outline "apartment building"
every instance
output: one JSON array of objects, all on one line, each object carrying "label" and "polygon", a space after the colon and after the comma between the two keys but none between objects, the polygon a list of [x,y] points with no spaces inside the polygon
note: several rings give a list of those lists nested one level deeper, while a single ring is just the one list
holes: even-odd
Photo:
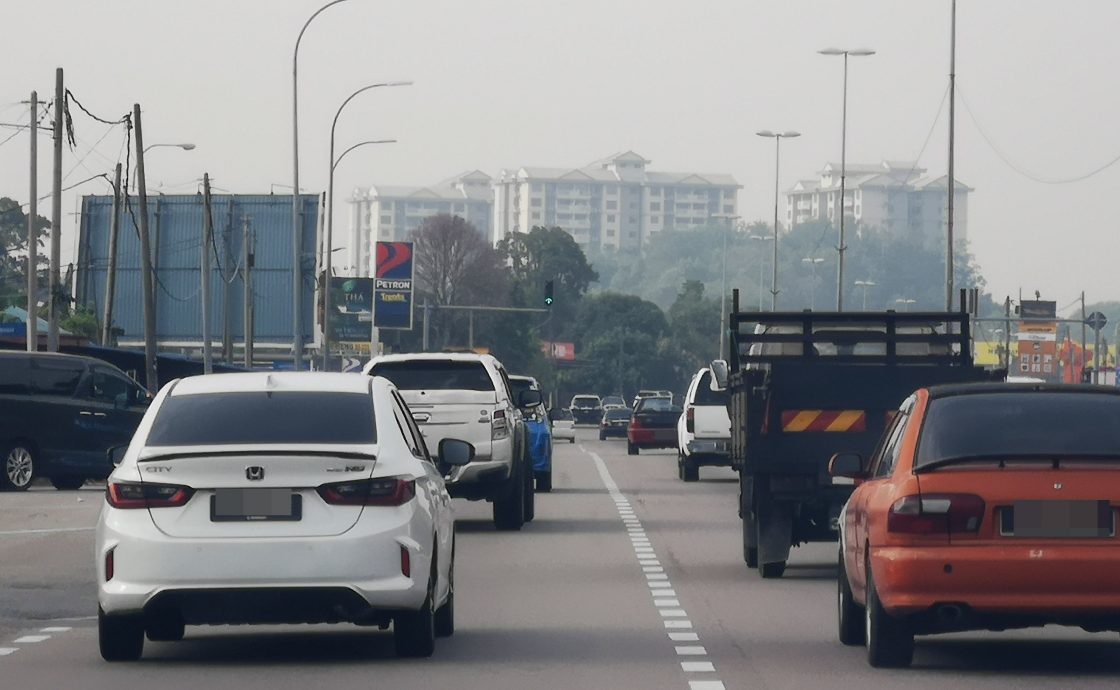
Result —
[{"label": "apartment building", "polygon": [[646,169],[651,162],[633,151],[626,151],[576,169],[528,167],[502,171],[494,182],[493,240],[498,242],[512,232],[528,232],[534,226],[560,227],[570,233],[583,250],[637,251],[659,232],[666,230],[686,230],[716,222],[722,217],[738,215],[738,191],[741,187],[731,175],[723,174],[658,172]]},{"label": "apartment building", "polygon": [[[843,204],[847,216],[854,219],[860,229],[877,229],[892,233],[905,234],[935,245],[943,241],[947,216],[948,176],[929,177],[926,169],[911,161],[884,161],[879,164],[850,163],[846,165],[846,180]],[[786,192],[786,225],[791,228],[798,224],[824,219],[834,223],[838,221],[840,186],[840,163],[829,162],[820,172],[818,178],[800,180]],[[967,201],[973,189],[957,180],[954,189],[954,234],[957,241],[967,241],[968,225]]]},{"label": "apartment building", "polygon": [[488,236],[493,224],[491,216],[493,202],[492,177],[476,169],[428,187],[410,187],[379,185],[355,189],[350,199],[351,213],[346,267],[339,267],[339,273],[368,277],[371,273],[371,253],[374,241],[402,241],[428,217],[440,214],[460,216],[472,224],[482,233]]}]

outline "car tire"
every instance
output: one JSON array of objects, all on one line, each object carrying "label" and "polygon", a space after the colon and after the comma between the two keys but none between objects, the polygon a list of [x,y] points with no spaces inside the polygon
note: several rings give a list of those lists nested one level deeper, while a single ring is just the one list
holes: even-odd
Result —
[{"label": "car tire", "polygon": [[628,442],[627,445],[627,455],[639,455],[639,450],[638,446],[632,443]]},{"label": "car tire", "polygon": [[455,553],[453,545],[451,562],[448,570],[449,590],[448,597],[444,604],[435,612],[434,627],[435,637],[451,637],[454,633],[454,565]]},{"label": "car tire", "polygon": [[50,481],[56,490],[78,490],[85,484],[85,477],[64,476],[59,477],[51,477]]},{"label": "car tire", "polygon": [[599,440],[601,441],[605,441],[607,437],[606,436],[605,432],[601,431],[599,433]]},{"label": "car tire", "polygon": [[890,616],[882,606],[875,587],[873,574],[868,562],[867,571],[867,594],[864,620],[868,662],[874,668],[903,668],[911,665],[914,651],[914,636],[912,630],[904,622]]},{"label": "car tire", "polygon": [[699,466],[686,458],[682,458],[681,463],[681,477],[684,482],[697,482],[699,479]]},{"label": "car tire", "polygon": [[3,465],[0,474],[0,487],[10,490],[23,491],[29,489],[36,476],[36,461],[35,454],[30,444],[20,441],[8,445],[5,449],[3,455]]},{"label": "car tire", "polygon": [[863,607],[854,601],[851,588],[846,569],[843,546],[839,549],[837,578],[838,586],[838,636],[841,643],[848,646],[860,646],[866,643],[866,630]]},{"label": "car tire", "polygon": [[516,531],[521,529],[525,520],[525,500],[524,483],[520,476],[516,476],[509,484],[505,494],[493,501],[493,519],[496,529],[503,531]]},{"label": "car tire", "polygon": [[575,440],[574,435],[573,437],[569,439],[569,443],[572,444],[576,443],[575,442]]},{"label": "car tire", "polygon": [[552,475],[551,470],[547,471],[543,471],[536,474],[536,491],[544,493],[552,492]]},{"label": "car tire", "polygon": [[98,627],[99,647],[102,658],[107,661],[113,662],[138,660],[141,656],[143,651],[145,631],[143,617],[139,615],[116,615],[106,614],[99,606],[98,615]]},{"label": "car tire", "polygon": [[782,577],[785,571],[787,564],[785,561],[760,564],[759,569],[760,574],[763,579],[777,579]]},{"label": "car tire", "polygon": [[432,576],[429,580],[428,594],[420,610],[401,613],[394,618],[394,639],[395,649],[397,657],[418,658],[430,657],[434,652],[435,642],[435,615],[433,611],[433,593]]},{"label": "car tire", "polygon": [[535,491],[534,487],[535,481],[535,475],[531,467],[527,467],[523,470],[524,484],[524,522],[531,522],[535,517]]},{"label": "car tire", "polygon": [[152,616],[146,620],[145,627],[147,639],[154,642],[172,642],[182,640],[185,634],[185,624],[181,616],[174,612],[170,612]]}]

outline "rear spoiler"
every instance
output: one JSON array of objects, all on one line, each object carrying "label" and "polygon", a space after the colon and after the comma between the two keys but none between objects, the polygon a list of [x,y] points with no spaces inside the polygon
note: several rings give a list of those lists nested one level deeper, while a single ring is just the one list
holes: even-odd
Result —
[{"label": "rear spoiler", "polygon": [[376,460],[377,456],[375,452],[349,451],[295,450],[275,450],[245,449],[247,450],[209,451],[181,451],[175,450],[161,453],[143,454],[136,462],[163,461],[195,457],[241,457],[274,456],[323,457],[363,460]]}]

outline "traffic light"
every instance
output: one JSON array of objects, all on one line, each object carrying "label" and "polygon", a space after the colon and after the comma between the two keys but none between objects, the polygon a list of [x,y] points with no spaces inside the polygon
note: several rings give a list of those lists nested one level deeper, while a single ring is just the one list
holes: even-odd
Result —
[{"label": "traffic light", "polygon": [[554,282],[551,280],[545,282],[544,301],[544,305],[551,307],[554,301]]}]

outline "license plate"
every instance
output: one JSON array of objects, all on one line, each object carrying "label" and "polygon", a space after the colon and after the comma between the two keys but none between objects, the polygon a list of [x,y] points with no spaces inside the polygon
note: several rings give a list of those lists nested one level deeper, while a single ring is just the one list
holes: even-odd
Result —
[{"label": "license plate", "polygon": [[297,521],[301,519],[301,496],[288,489],[216,489],[211,499],[211,521]]},{"label": "license plate", "polygon": [[1015,502],[1012,508],[1004,508],[1001,512],[1001,535],[1020,538],[1107,538],[1115,535],[1115,515],[1108,501],[1052,501],[1031,500]]}]

